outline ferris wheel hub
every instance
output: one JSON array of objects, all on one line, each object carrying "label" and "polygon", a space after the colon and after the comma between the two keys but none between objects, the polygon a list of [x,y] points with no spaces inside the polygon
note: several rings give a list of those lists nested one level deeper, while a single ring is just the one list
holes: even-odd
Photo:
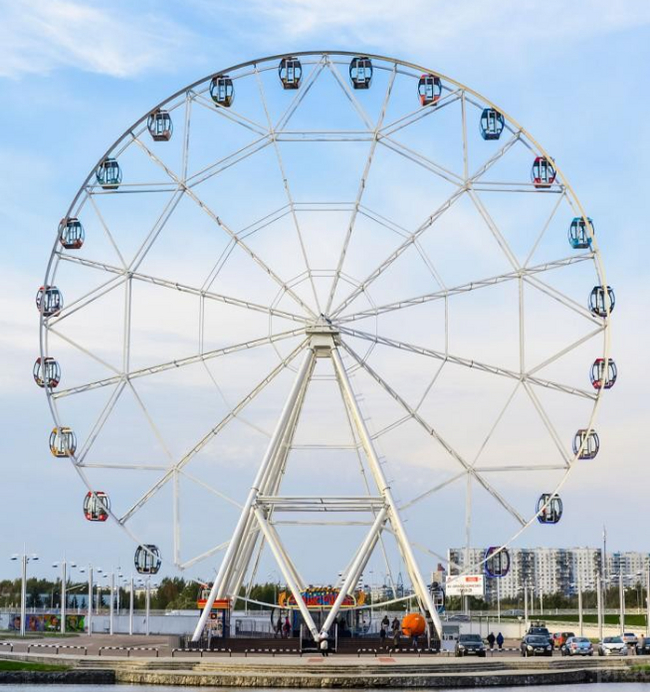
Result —
[{"label": "ferris wheel hub", "polygon": [[330,357],[332,351],[340,342],[338,328],[333,325],[329,319],[321,315],[321,318],[314,324],[307,327],[305,331],[310,337],[309,347],[314,351],[316,357]]}]

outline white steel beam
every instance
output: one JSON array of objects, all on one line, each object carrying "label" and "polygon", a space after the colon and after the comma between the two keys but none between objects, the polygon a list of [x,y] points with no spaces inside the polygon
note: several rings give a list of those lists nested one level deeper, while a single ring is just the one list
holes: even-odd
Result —
[{"label": "white steel beam", "polygon": [[423,609],[428,611],[438,635],[442,638],[442,627],[439,615],[436,609],[426,584],[421,574],[413,553],[390,488],[385,478],[369,432],[367,428],[338,350],[334,348],[331,352],[331,357],[353,421],[368,460],[372,474],[378,489],[385,499],[389,512],[389,519],[393,529],[413,586]]},{"label": "white steel beam", "polygon": [[[240,546],[247,524],[262,483],[275,456],[279,444],[290,421],[293,410],[315,357],[312,349],[308,347],[290,393],[287,399],[266,452],[242,510],[239,521],[231,539],[212,587],[207,601],[192,638],[196,642],[201,636],[215,598],[223,598],[227,581],[234,566],[235,555]],[[268,536],[265,530],[265,536],[268,542]]]}]

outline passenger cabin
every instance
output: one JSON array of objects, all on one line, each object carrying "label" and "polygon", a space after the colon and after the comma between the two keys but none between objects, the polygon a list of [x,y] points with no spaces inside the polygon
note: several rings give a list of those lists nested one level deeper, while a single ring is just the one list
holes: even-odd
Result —
[{"label": "passenger cabin", "polygon": [[592,430],[580,429],[575,434],[573,442],[573,453],[580,459],[590,460],[595,458],[598,453],[600,445],[599,438],[596,432]]},{"label": "passenger cabin", "polygon": [[440,78],[432,74],[423,74],[420,78],[418,84],[418,94],[421,105],[425,106],[436,103],[440,99],[442,91],[441,81]]},{"label": "passenger cabin", "polygon": [[96,179],[98,184],[104,189],[109,190],[113,190],[117,189],[122,181],[122,171],[116,159],[112,158],[107,158],[100,163],[96,171]]},{"label": "passenger cabin", "polygon": [[60,458],[67,457],[74,455],[77,447],[77,442],[75,433],[69,427],[55,427],[51,432],[49,441],[51,453],[56,457]]},{"label": "passenger cabin", "polygon": [[61,377],[61,371],[59,363],[53,358],[47,356],[43,359],[39,357],[34,363],[33,372],[34,380],[39,387],[51,389],[56,388],[60,381]]},{"label": "passenger cabin", "polygon": [[94,522],[104,522],[109,518],[110,500],[107,494],[101,491],[88,492],[84,499],[83,505],[83,509],[86,520]]},{"label": "passenger cabin", "polygon": [[285,90],[299,89],[302,76],[302,68],[300,60],[294,57],[284,57],[280,62],[278,69],[279,78]]},{"label": "passenger cabin", "polygon": [[613,387],[617,379],[617,367],[615,363],[612,359],[607,359],[607,365],[605,359],[601,358],[597,358],[591,366],[590,374],[590,378],[592,385],[595,389],[609,389]]},{"label": "passenger cabin", "polygon": [[503,132],[505,125],[504,116],[494,108],[485,108],[482,112],[479,124],[481,136],[485,140],[498,140]]},{"label": "passenger cabin", "polygon": [[563,503],[559,496],[549,493],[543,493],[539,498],[537,504],[537,519],[540,524],[557,524],[561,519],[563,511]]},{"label": "passenger cabin", "polygon": [[569,243],[573,249],[587,249],[591,248],[592,240],[594,233],[593,223],[591,218],[576,217],[572,221],[569,228],[568,235]]},{"label": "passenger cabin", "polygon": [[506,548],[502,548],[499,546],[492,546],[486,549],[484,561],[485,572],[488,577],[495,578],[505,577],[508,573],[510,569],[510,555]]},{"label": "passenger cabin", "polygon": [[595,315],[604,318],[608,316],[608,306],[609,308],[609,313],[613,312],[615,305],[615,295],[613,289],[609,286],[606,287],[602,286],[595,286],[592,290],[589,299],[589,310]]},{"label": "passenger cabin", "polygon": [[42,315],[46,317],[52,316],[58,314],[63,307],[63,298],[61,293],[56,286],[41,286],[37,292],[35,300],[37,308]]},{"label": "passenger cabin", "polygon": [[227,75],[221,74],[212,78],[209,90],[213,102],[219,106],[224,107],[230,107],[234,100],[234,89],[233,80]]},{"label": "passenger cabin", "polygon": [[349,76],[354,89],[367,89],[370,87],[373,75],[373,67],[370,58],[363,56],[357,56],[352,59],[349,66]]},{"label": "passenger cabin", "polygon": [[139,574],[152,575],[157,574],[161,566],[162,561],[160,555],[160,551],[156,545],[148,544],[138,546],[134,555],[134,565],[136,570]]},{"label": "passenger cabin", "polygon": [[83,245],[85,238],[85,233],[81,223],[77,218],[72,217],[62,219],[59,225],[59,240],[61,244],[65,249],[72,250],[80,249]]},{"label": "passenger cabin", "polygon": [[556,171],[551,161],[544,157],[537,157],[534,161],[531,171],[531,180],[535,188],[540,189],[550,188],[555,181],[556,177]]},{"label": "passenger cabin", "polygon": [[147,122],[147,127],[151,136],[154,141],[168,141],[171,139],[173,131],[173,124],[169,112],[159,109],[149,115]]}]

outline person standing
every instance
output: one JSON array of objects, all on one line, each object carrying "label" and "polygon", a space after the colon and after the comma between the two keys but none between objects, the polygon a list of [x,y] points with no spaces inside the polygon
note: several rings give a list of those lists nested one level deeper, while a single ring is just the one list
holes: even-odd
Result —
[{"label": "person standing", "polygon": [[491,651],[493,650],[496,639],[495,635],[491,631],[487,637],[487,640],[489,647]]},{"label": "person standing", "polygon": [[503,650],[504,638],[501,632],[498,632],[496,639],[497,647],[498,645],[499,650]]}]

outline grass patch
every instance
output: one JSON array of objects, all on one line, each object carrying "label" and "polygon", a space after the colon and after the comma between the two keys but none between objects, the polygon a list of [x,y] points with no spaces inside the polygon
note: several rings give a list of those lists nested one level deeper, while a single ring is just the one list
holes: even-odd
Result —
[{"label": "grass patch", "polygon": [[[644,614],[626,614],[625,619],[625,627],[626,631],[637,629],[636,635],[645,634],[646,618]],[[554,622],[579,623],[579,618],[577,614],[570,614],[560,615],[551,614],[542,616],[531,616],[531,620],[540,620],[546,622],[547,626]],[[618,614],[606,614],[604,617],[604,624],[609,625],[619,625],[619,618]],[[583,622],[586,624],[597,624],[598,618],[596,614],[583,614]],[[501,618],[505,620],[516,621],[516,618]],[[549,625],[549,630],[554,630]]]},{"label": "grass patch", "polygon": [[69,666],[54,665],[28,662],[24,661],[18,661],[0,660],[0,672],[5,671],[31,671],[54,672],[61,672],[69,670]]},{"label": "grass patch", "polygon": [[650,672],[650,664],[638,664],[630,666],[630,670],[637,672]]}]

